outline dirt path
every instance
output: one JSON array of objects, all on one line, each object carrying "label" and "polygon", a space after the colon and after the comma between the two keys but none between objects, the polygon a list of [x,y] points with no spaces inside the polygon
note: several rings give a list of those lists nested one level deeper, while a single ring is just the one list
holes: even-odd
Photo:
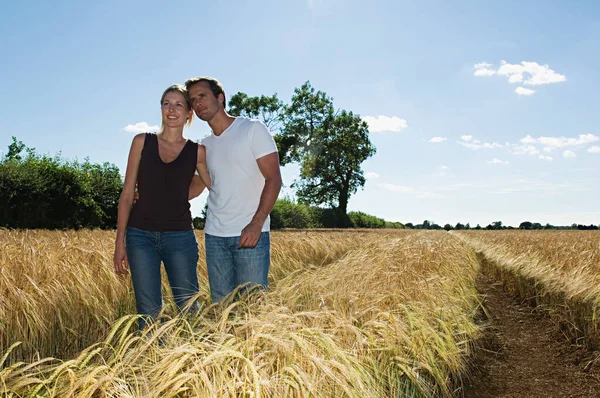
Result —
[{"label": "dirt path", "polygon": [[482,275],[479,280],[479,290],[485,297],[485,304],[490,316],[488,329],[483,340],[483,347],[477,349],[475,356],[475,370],[471,381],[465,383],[464,398],[487,397],[519,398],[590,397],[600,397],[600,358],[593,362],[594,356],[582,347],[570,345],[558,331],[557,326],[545,315],[511,297],[499,284]]}]

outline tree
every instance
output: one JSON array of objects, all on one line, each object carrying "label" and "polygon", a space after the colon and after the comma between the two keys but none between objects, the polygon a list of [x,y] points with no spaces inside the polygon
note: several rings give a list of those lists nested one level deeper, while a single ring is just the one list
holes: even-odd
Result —
[{"label": "tree", "polygon": [[228,102],[229,106],[228,113],[233,116],[244,116],[262,121],[269,129],[273,133],[277,133],[280,129],[282,125],[284,105],[278,98],[276,93],[272,96],[261,95],[261,96],[250,97],[246,94],[242,92],[238,92],[231,97]]},{"label": "tree", "polygon": [[7,160],[15,160],[19,161],[23,159],[20,155],[22,151],[26,148],[25,144],[21,141],[17,141],[16,137],[12,135],[12,142],[8,147],[8,151],[4,158]]},{"label": "tree", "polygon": [[311,148],[315,145],[315,139],[320,132],[329,130],[329,126],[334,118],[334,110],[332,98],[328,97],[325,92],[315,90],[308,80],[299,88],[295,88],[290,105],[284,107],[284,121],[282,130],[277,139],[277,143],[284,156],[280,156],[280,161],[282,165],[292,162],[301,162],[305,156],[311,152]]},{"label": "tree", "polygon": [[444,225],[443,229],[447,231],[453,230],[454,229],[451,225],[447,223],[447,224]]},{"label": "tree", "polygon": [[502,221],[494,221],[494,222],[486,227],[486,229],[496,230],[500,230],[504,228],[503,225]]},{"label": "tree", "polygon": [[533,229],[533,223],[528,221],[524,221],[519,225],[519,229],[523,229],[528,230]]},{"label": "tree", "polygon": [[303,159],[301,167],[300,180],[293,182],[292,187],[298,188],[297,195],[300,201],[310,204],[326,204],[338,209],[341,214],[346,214],[349,197],[356,192],[359,187],[363,187],[366,181],[361,165],[365,160],[373,155],[376,150],[371,143],[369,137],[368,125],[358,115],[342,110],[339,114],[335,115],[327,130],[319,129],[312,136],[314,141]]}]

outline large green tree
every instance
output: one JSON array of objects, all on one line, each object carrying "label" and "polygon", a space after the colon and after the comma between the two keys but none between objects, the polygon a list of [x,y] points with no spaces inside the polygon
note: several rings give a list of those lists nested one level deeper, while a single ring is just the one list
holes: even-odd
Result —
[{"label": "large green tree", "polygon": [[312,137],[312,142],[302,161],[300,179],[293,183],[292,186],[298,188],[297,195],[301,201],[314,205],[326,204],[338,209],[341,214],[346,214],[349,197],[365,184],[365,179],[361,164],[375,153],[377,149],[370,143],[368,126],[359,116],[347,111],[343,110],[334,116],[327,125],[327,129],[318,129]]}]

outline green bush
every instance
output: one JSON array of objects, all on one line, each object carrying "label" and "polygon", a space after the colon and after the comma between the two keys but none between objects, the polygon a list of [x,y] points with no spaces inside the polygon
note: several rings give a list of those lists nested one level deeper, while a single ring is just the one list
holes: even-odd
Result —
[{"label": "green bush", "polygon": [[358,211],[360,212],[349,212],[348,214],[352,227],[357,228],[404,228],[404,224],[397,222],[388,222],[383,219]]},{"label": "green bush", "polygon": [[396,222],[389,222],[362,212],[351,212],[347,214],[342,214],[338,209],[325,208],[310,206],[304,204],[296,203],[288,198],[278,199],[271,213],[271,229],[294,228],[298,229],[307,228],[404,228],[403,224]]},{"label": "green bush", "polygon": [[309,206],[302,204],[298,204],[288,199],[279,199],[276,203],[271,213],[271,229],[292,228],[296,228],[300,229],[305,228],[313,228],[318,226],[311,217]]},{"label": "green bush", "polygon": [[[82,163],[75,161],[67,161],[58,156],[52,157],[36,154],[34,149],[27,148],[13,136],[13,142],[9,147],[8,153],[0,163],[0,226],[11,228],[23,228],[66,229],[87,227],[92,228],[116,228],[117,210],[122,183],[122,178],[117,167],[109,163],[93,164],[86,160]],[[20,155],[24,150],[27,155]]]}]

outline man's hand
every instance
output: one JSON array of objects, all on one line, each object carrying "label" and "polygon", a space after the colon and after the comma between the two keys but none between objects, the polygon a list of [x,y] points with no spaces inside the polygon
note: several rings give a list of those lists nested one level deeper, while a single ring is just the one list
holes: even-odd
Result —
[{"label": "man's hand", "polygon": [[133,207],[139,199],[139,196],[138,185],[136,182],[135,188],[133,200],[131,207]]},{"label": "man's hand", "polygon": [[262,228],[262,224],[259,225],[254,223],[250,223],[243,229],[241,234],[239,243],[238,248],[252,248],[256,246],[260,237]]},{"label": "man's hand", "polygon": [[116,244],[113,260],[116,274],[119,275],[126,275],[128,272],[128,260],[124,244]]}]

